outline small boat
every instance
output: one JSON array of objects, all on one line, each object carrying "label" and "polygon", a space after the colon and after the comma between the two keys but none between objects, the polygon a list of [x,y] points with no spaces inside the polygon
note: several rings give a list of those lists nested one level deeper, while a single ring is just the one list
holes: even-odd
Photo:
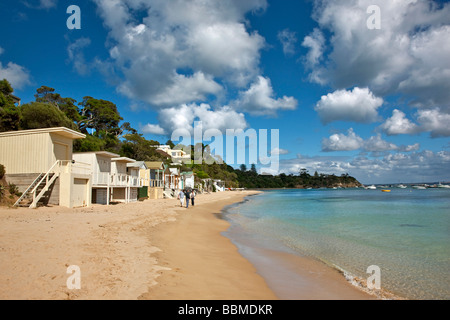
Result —
[{"label": "small boat", "polygon": [[437,186],[437,188],[441,188],[450,189],[450,185],[446,185],[439,183]]},{"label": "small boat", "polygon": [[375,185],[373,185],[365,187],[366,190],[376,190],[377,189]]},{"label": "small boat", "polygon": [[422,190],[428,189],[424,186],[412,186],[413,189]]},{"label": "small boat", "polygon": [[383,191],[381,192],[390,193],[391,191],[392,190],[384,189],[380,191]]},{"label": "small boat", "polygon": [[402,184],[399,185],[397,187],[401,189],[405,189],[408,187]]}]

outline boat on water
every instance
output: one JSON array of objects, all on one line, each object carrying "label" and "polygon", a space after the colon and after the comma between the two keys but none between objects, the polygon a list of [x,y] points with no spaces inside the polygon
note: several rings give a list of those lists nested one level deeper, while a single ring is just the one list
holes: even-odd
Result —
[{"label": "boat on water", "polygon": [[397,186],[397,187],[401,189],[405,189],[408,187],[405,185],[401,184]]},{"label": "boat on water", "polygon": [[378,188],[374,185],[370,185],[372,186],[366,186],[365,189],[368,190],[375,190]]},{"label": "boat on water", "polygon": [[389,193],[391,192],[391,190],[385,189],[383,189],[382,192]]},{"label": "boat on water", "polygon": [[440,182],[437,186],[437,188],[441,188],[450,189],[450,185],[445,185],[441,183]]},{"label": "boat on water", "polygon": [[417,186],[412,186],[413,189],[423,190],[428,189],[424,186],[419,186],[415,185]]}]

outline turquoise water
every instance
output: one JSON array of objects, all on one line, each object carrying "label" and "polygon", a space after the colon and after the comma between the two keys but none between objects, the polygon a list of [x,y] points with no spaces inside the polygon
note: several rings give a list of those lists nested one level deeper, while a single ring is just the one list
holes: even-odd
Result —
[{"label": "turquoise water", "polygon": [[411,189],[392,189],[392,193],[384,193],[379,190],[345,189],[347,190],[286,190],[268,191],[261,195],[249,197],[247,201],[227,209],[226,218],[248,236],[259,240],[262,246],[269,246],[278,250],[289,250],[304,256],[311,256],[333,266],[340,268],[353,275],[365,279],[370,275],[366,273],[368,266],[377,265],[381,270],[381,287],[408,299],[450,299],[450,190],[440,189],[417,190]]}]

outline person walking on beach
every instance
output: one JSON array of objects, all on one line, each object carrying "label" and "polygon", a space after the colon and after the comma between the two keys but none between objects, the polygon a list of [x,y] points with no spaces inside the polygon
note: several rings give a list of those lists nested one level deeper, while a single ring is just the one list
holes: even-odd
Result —
[{"label": "person walking on beach", "polygon": [[196,191],[194,190],[193,189],[191,195],[190,193],[191,205],[194,206],[194,199],[196,195]]},{"label": "person walking on beach", "polygon": [[180,200],[181,207],[183,207],[184,203],[185,194],[185,190],[180,190],[179,194],[178,195],[178,200]]},{"label": "person walking on beach", "polygon": [[189,206],[190,196],[190,192],[189,190],[185,190],[186,204],[186,208],[190,207]]}]

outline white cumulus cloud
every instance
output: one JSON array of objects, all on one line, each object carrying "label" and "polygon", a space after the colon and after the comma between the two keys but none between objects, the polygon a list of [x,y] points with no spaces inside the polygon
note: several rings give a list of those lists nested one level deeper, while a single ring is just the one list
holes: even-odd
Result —
[{"label": "white cumulus cloud", "polygon": [[[10,83],[14,89],[21,89],[26,86],[31,84],[30,74],[28,70],[24,67],[17,64],[13,62],[9,62],[4,66],[0,60],[0,80],[7,79]],[[4,51],[4,49],[0,47],[0,56]]]},{"label": "white cumulus cloud", "polygon": [[166,132],[161,126],[153,124],[147,124],[141,128],[142,133],[145,134],[166,135],[167,134]]},{"label": "white cumulus cloud", "polygon": [[343,90],[339,90],[322,97],[320,101],[316,105],[315,109],[318,113],[323,123],[327,124],[334,121],[350,121],[364,123],[369,123],[377,121],[378,117],[378,108],[382,106],[384,102],[382,98],[377,97],[367,88],[360,88],[356,87],[351,91]]},{"label": "white cumulus cloud", "polygon": [[410,134],[415,134],[421,131],[419,127],[408,119],[406,118],[406,114],[399,110],[395,109],[393,112],[392,117],[388,118],[380,127],[385,133],[389,135]]},{"label": "white cumulus cloud", "polygon": [[348,135],[342,134],[335,134],[329,137],[322,140],[322,150],[327,152],[336,151],[351,151],[360,149],[362,147],[364,142],[362,138],[357,135],[352,128],[348,130]]},{"label": "white cumulus cloud", "polygon": [[171,1],[153,0],[95,0],[99,13],[109,33],[109,45],[110,58],[102,63],[114,66],[108,70],[115,70],[119,78],[118,90],[129,98],[142,101],[159,108],[165,108],[180,104],[205,101],[211,96],[219,95],[223,92],[222,83],[240,88],[247,86],[259,73],[260,51],[265,45],[265,39],[256,32],[249,32],[246,27],[245,15],[253,11],[264,10],[267,5],[265,0],[238,1],[234,0],[218,1],[203,1],[197,0],[187,1],[175,0]]},{"label": "white cumulus cloud", "polygon": [[450,137],[450,114],[446,113],[442,113],[440,109],[435,109],[431,110],[418,110],[418,121],[421,125],[424,131],[429,131],[432,137]]},{"label": "white cumulus cloud", "polygon": [[[450,113],[450,41],[450,4],[431,0],[414,0],[402,1],[380,0],[375,3],[371,0],[315,0],[313,17],[319,26],[313,33],[305,37],[303,45],[310,49],[305,58],[311,68],[309,77],[310,81],[331,86],[337,90],[356,86],[369,88],[375,95],[383,97],[392,94],[400,94],[409,98],[413,107],[428,109],[440,108],[442,112]],[[367,21],[370,15],[365,11],[372,4],[379,6],[381,11],[381,30],[370,30],[367,26]],[[329,50],[323,50],[323,42],[326,42]],[[323,41],[318,35],[327,35]]]},{"label": "white cumulus cloud", "polygon": [[194,125],[194,121],[201,121],[203,130],[216,129],[224,133],[227,129],[231,129],[235,130],[240,129],[246,129],[248,125],[243,114],[237,112],[226,106],[224,107],[213,109],[209,104],[201,104],[199,105],[194,103],[192,104],[184,104],[177,107],[167,108],[160,111],[158,119],[159,119],[159,126],[163,129],[166,134],[172,134],[173,131],[177,129],[185,129],[193,133]]},{"label": "white cumulus cloud", "polygon": [[234,108],[239,111],[244,111],[256,115],[275,115],[278,110],[295,110],[298,104],[297,100],[294,98],[285,96],[282,98],[275,99],[273,90],[270,79],[260,76],[259,76],[256,82],[252,84],[247,91],[240,92],[239,99],[232,104]]},{"label": "white cumulus cloud", "polygon": [[[380,127],[387,135],[414,134],[430,131],[431,137],[449,136],[448,119],[450,112],[450,44],[450,3],[432,0],[414,0],[402,1],[380,0],[374,3],[370,0],[315,0],[313,16],[319,26],[303,39],[303,46],[310,50],[303,58],[309,73],[309,80],[318,84],[330,86],[336,90],[342,90],[353,87],[367,87],[376,96],[385,98],[395,95],[417,110],[411,113],[415,118],[415,122],[409,120],[403,112],[395,109],[392,116]],[[381,30],[371,30],[366,26],[369,15],[366,10],[375,3],[381,11]],[[333,116],[328,117],[319,105],[318,111],[325,123],[333,121]]]},{"label": "white cumulus cloud", "polygon": [[376,153],[390,151],[395,151],[410,152],[420,150],[420,144],[409,145],[405,146],[399,146],[383,139],[380,134],[373,136],[366,140],[357,135],[351,127],[348,131],[347,135],[341,133],[332,135],[328,138],[324,138],[322,141],[322,151],[326,152],[343,151],[352,151],[359,150]]}]

